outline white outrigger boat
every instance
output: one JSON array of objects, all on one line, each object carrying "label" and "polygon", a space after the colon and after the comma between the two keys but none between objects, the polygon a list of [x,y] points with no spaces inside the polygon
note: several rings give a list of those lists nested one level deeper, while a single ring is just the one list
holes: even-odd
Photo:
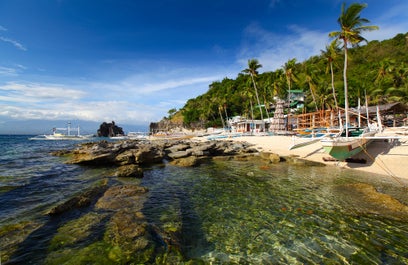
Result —
[{"label": "white outrigger boat", "polygon": [[340,136],[330,137],[326,137],[320,140],[324,151],[334,158],[338,160],[343,161],[348,158],[352,157],[360,152],[365,149],[370,142],[374,139],[381,139],[373,136],[379,131],[368,129],[370,128],[348,127]]},{"label": "white outrigger boat", "polygon": [[[71,123],[68,123],[68,124],[67,128],[53,128],[52,130],[52,134],[48,134],[38,135],[28,139],[31,140],[86,140],[91,138],[93,136],[84,136],[80,134],[80,128],[78,125],[77,129],[77,133],[75,134],[71,134],[71,126],[70,128]],[[62,131],[67,131],[67,133],[65,134],[60,132]]]}]

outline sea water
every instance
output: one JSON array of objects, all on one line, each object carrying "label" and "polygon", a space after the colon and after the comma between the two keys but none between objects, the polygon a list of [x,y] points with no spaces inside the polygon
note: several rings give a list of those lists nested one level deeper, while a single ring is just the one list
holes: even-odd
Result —
[{"label": "sea water", "polygon": [[[143,207],[142,212],[150,224],[162,228],[174,228],[180,230],[181,246],[185,261],[208,264],[408,264],[408,223],[406,219],[390,215],[388,209],[375,209],[367,212],[358,194],[353,194],[353,190],[348,190],[349,185],[360,183],[369,184],[382,193],[391,195],[403,204],[408,205],[408,195],[401,183],[383,176],[363,173],[336,167],[311,167],[289,165],[285,162],[275,165],[254,161],[229,161],[215,160],[197,167],[183,168],[168,165],[153,166],[145,171],[144,178],[140,180],[123,180],[123,182],[145,186],[149,189],[148,198]],[[68,199],[97,182],[103,177],[112,177],[112,169],[90,168],[77,165],[66,164],[63,158],[52,156],[49,152],[76,147],[77,142],[61,141],[29,141],[27,136],[0,136],[0,251],[2,260],[24,264],[53,264],[50,243],[58,230],[63,229],[56,223],[50,226],[49,217],[45,213],[52,207]],[[102,239],[95,235],[63,251],[72,255]],[[101,252],[100,256],[109,254]]]}]

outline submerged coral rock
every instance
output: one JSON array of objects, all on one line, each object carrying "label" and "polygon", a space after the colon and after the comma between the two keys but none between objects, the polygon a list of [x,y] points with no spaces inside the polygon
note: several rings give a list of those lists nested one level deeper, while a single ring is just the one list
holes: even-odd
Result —
[{"label": "submerged coral rock", "polygon": [[123,165],[125,166],[120,166],[117,170],[115,176],[118,177],[130,177],[143,178],[143,169],[136,165]]},{"label": "submerged coral rock", "polygon": [[175,165],[183,167],[190,167],[198,165],[199,161],[200,161],[197,157],[193,156],[189,156],[191,157],[181,158],[177,159],[170,162],[173,165]]},{"label": "submerged coral rock", "polygon": [[278,163],[282,160],[281,159],[279,155],[275,153],[265,152],[261,152],[260,155],[261,158],[270,162],[271,163]]},{"label": "submerged coral rock", "polygon": [[59,205],[55,207],[48,212],[48,215],[56,215],[61,214],[68,211],[72,209],[84,207],[88,206],[101,195],[103,194],[107,187],[104,185],[96,187],[95,187],[78,195]]},{"label": "submerged coral rock", "polygon": [[97,209],[112,210],[125,208],[132,209],[136,212],[141,210],[144,202],[146,198],[145,194],[149,191],[147,188],[135,185],[123,185],[121,186],[114,186],[109,188],[97,202],[95,206]]},{"label": "submerged coral rock", "polygon": [[355,211],[360,214],[373,214],[382,216],[386,218],[401,220],[408,220],[408,206],[402,203],[388,194],[381,193],[376,190],[374,186],[368,184],[362,183],[356,183],[352,184],[348,184],[337,186],[334,191],[341,193],[344,198],[344,202],[348,204]]}]

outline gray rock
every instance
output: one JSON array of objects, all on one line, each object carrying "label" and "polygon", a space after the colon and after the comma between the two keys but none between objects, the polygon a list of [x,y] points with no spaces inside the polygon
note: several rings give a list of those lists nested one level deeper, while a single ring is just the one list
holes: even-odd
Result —
[{"label": "gray rock", "polygon": [[170,162],[173,165],[175,165],[183,167],[188,167],[197,166],[199,163],[199,159],[197,157],[193,156],[189,156],[189,157],[182,158],[174,160]]},{"label": "gray rock", "polygon": [[132,164],[133,165],[128,165],[120,166],[117,170],[115,176],[118,177],[128,177],[143,178],[143,171],[139,166]]},{"label": "gray rock", "polygon": [[95,187],[80,194],[57,206],[51,209],[48,213],[48,215],[54,216],[55,215],[59,215],[70,210],[89,206],[92,202],[102,195],[107,188],[106,184],[101,186]]},{"label": "gray rock", "polygon": [[178,159],[188,157],[191,153],[192,152],[182,151],[175,151],[177,152],[169,153],[167,156],[173,159]]}]

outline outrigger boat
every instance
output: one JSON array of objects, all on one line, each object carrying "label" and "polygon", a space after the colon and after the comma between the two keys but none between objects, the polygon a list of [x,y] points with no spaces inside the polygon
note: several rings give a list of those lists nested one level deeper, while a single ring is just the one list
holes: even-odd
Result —
[{"label": "outrigger boat", "polygon": [[344,131],[340,136],[334,137],[328,137],[321,139],[321,143],[323,147],[324,151],[334,158],[338,160],[342,161],[355,155],[359,153],[366,148],[367,145],[375,138],[374,136],[377,132],[377,130],[371,130],[367,128],[351,127]]},{"label": "outrigger boat", "polygon": [[[52,134],[48,134],[38,135],[28,139],[31,140],[86,140],[90,138],[92,136],[86,136],[80,135],[80,128],[78,125],[77,130],[77,134],[71,134],[71,126],[70,128],[71,123],[68,123],[68,124],[67,128],[53,128],[52,130]],[[65,134],[60,132],[62,131],[67,131],[67,133]]]},{"label": "outrigger boat", "polygon": [[364,128],[358,127],[349,127],[348,124],[349,119],[348,108],[345,109],[346,121],[346,125],[342,132],[340,136],[334,137],[330,137],[322,139],[321,142],[323,148],[329,155],[338,160],[343,161],[349,158],[354,156],[362,151],[366,149],[367,145],[375,139],[385,139],[382,137],[375,137],[375,134],[383,130],[378,105],[377,108],[377,118],[378,124],[369,124],[368,114],[367,119],[368,126]]}]

